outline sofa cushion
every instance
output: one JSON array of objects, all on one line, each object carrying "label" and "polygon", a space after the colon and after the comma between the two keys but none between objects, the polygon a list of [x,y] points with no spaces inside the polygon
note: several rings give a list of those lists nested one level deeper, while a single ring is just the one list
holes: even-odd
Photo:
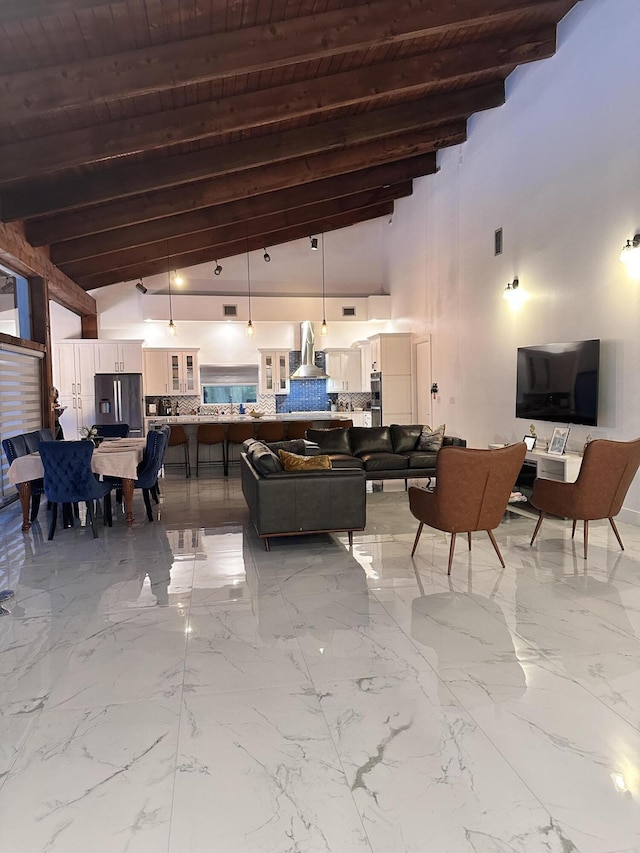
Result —
[{"label": "sofa cushion", "polygon": [[[391,437],[391,432],[389,427],[352,427],[349,431],[349,435],[352,455],[361,457],[365,454],[382,452],[383,453],[393,453],[393,447]],[[337,430],[334,432],[343,432]]]},{"label": "sofa cushion", "polygon": [[445,424],[442,424],[434,430],[427,426],[424,427],[420,435],[416,449],[420,450],[437,451],[442,447],[445,430]]},{"label": "sofa cushion", "polygon": [[437,453],[436,451],[427,451],[415,450],[402,454],[402,455],[406,457],[410,468],[416,469],[420,468],[431,469],[435,469]]},{"label": "sofa cushion", "polygon": [[329,429],[325,430],[309,429],[306,434],[307,439],[318,444],[322,453],[329,454],[341,454],[352,455],[349,437],[351,430],[343,429]]},{"label": "sofa cushion", "polygon": [[347,454],[330,454],[331,464],[332,462],[332,468],[354,468],[363,469],[364,465],[361,459]]},{"label": "sofa cushion", "polygon": [[332,466],[331,461],[328,455],[308,456],[301,455],[285,451],[281,449],[278,453],[285,471],[296,471],[313,470],[330,469]]},{"label": "sofa cushion", "polygon": [[395,453],[403,453],[415,450],[417,446],[420,435],[424,427],[420,424],[406,425],[392,424],[390,427],[392,439],[393,449]]},{"label": "sofa cushion", "polygon": [[281,450],[300,455],[305,455],[306,444],[304,439],[291,439],[289,440],[284,440],[276,442],[266,442],[266,446],[276,454]]},{"label": "sofa cushion", "polygon": [[408,460],[405,456],[397,454],[385,452],[376,452],[371,454],[365,453],[360,457],[363,463],[366,472],[397,470],[403,470],[408,468]]},{"label": "sofa cushion", "polygon": [[251,463],[259,473],[266,475],[273,473],[278,473],[283,471],[283,466],[279,457],[268,447],[263,443],[255,440],[250,446],[248,450],[247,455]]}]

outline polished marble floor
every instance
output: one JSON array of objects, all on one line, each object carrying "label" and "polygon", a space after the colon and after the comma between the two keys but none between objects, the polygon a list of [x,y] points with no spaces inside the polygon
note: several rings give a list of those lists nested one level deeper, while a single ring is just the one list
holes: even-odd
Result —
[{"label": "polished marble floor", "polygon": [[496,534],[508,566],[502,571],[486,536],[477,534],[470,554],[460,541],[450,582],[446,578],[447,537],[425,528],[415,560],[409,556],[416,526],[399,483],[368,495],[368,526],[348,550],[346,537],[322,535],[275,540],[268,554],[250,528],[236,472],[234,476],[185,481],[174,474],[164,482],[159,522],[147,524],[137,495],[138,522],[128,531],[120,518],[94,542],[88,529],[59,530],[53,542],[46,541],[46,509],[29,534],[21,534],[18,505],[0,511],[0,588],[13,587],[17,595],[0,621],[0,849],[4,853],[498,853],[639,853],[640,844],[640,529],[620,524],[627,551],[621,553],[607,524],[592,524],[589,560],[581,559],[582,543],[562,521],[546,521],[534,550],[528,544],[534,521],[524,510],[509,512]]}]

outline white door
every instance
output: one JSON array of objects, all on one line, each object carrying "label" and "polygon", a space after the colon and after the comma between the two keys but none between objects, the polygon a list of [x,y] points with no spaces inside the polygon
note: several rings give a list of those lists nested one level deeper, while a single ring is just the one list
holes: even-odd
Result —
[{"label": "white door", "polygon": [[432,425],[431,396],[430,390],[432,381],[431,376],[431,353],[430,340],[416,344],[416,392],[417,414],[417,422],[426,425]]}]

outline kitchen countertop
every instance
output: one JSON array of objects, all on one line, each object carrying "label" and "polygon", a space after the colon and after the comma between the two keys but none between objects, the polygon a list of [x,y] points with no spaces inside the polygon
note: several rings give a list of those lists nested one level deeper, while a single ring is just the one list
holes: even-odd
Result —
[{"label": "kitchen countertop", "polygon": [[185,424],[213,423],[264,422],[274,421],[317,420],[334,420],[349,419],[352,414],[358,414],[358,412],[339,412],[324,411],[320,412],[301,412],[270,414],[259,418],[255,418],[247,414],[243,415],[236,414],[232,415],[190,415],[168,416],[155,415],[147,417],[146,421],[156,424],[174,424],[178,423]]}]

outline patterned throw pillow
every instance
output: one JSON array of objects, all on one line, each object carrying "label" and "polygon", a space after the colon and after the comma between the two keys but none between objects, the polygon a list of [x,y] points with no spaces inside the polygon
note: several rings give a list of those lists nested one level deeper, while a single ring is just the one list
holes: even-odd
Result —
[{"label": "patterned throw pillow", "polygon": [[442,447],[445,430],[445,424],[442,424],[434,430],[428,426],[424,426],[418,440],[417,447],[418,450],[429,451],[437,451]]},{"label": "patterned throw pillow", "polygon": [[288,452],[280,449],[278,453],[283,465],[285,471],[295,471],[310,470],[331,469],[331,461],[328,455],[304,456]]}]

